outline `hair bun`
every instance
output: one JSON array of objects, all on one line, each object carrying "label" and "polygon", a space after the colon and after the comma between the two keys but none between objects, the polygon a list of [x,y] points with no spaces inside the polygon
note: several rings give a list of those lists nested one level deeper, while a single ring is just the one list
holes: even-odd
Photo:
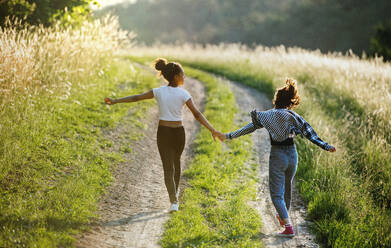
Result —
[{"label": "hair bun", "polygon": [[295,80],[290,78],[289,77],[286,81],[286,89],[291,98],[295,98],[294,97],[297,93],[297,85]]},{"label": "hair bun", "polygon": [[286,80],[286,85],[290,88],[291,87],[296,88],[296,80],[289,78]]},{"label": "hair bun", "polygon": [[155,69],[159,71],[163,71],[167,65],[167,60],[163,58],[159,58],[155,60]]}]

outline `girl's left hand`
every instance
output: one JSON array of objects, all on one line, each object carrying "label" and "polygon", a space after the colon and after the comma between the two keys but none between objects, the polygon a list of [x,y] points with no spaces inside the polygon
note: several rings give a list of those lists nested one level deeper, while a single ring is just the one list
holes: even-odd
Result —
[{"label": "girl's left hand", "polygon": [[107,105],[111,105],[115,104],[114,100],[110,98],[105,98],[104,100]]},{"label": "girl's left hand", "polygon": [[226,139],[226,135],[218,131],[214,131],[213,133],[212,131],[212,135],[215,140],[215,136],[216,137],[221,141],[224,142]]}]

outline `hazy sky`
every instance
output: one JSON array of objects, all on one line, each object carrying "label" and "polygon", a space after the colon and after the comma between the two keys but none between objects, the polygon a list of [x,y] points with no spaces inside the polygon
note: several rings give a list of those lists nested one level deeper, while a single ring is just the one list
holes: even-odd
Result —
[{"label": "hazy sky", "polygon": [[134,2],[138,0],[96,0],[101,4],[102,8],[107,7],[107,6],[117,4],[123,2]]}]

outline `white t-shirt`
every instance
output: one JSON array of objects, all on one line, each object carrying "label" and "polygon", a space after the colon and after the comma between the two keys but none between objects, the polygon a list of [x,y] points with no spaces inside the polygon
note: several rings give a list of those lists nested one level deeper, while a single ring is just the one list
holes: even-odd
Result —
[{"label": "white t-shirt", "polygon": [[158,88],[153,88],[153,92],[154,96],[158,103],[159,109],[159,119],[169,121],[182,121],[182,110],[183,106],[192,96],[184,89],[179,87],[163,86]]}]

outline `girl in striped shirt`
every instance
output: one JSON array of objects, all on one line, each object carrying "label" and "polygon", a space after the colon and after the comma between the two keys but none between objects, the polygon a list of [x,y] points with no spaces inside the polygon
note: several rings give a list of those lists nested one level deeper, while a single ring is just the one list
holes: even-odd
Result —
[{"label": "girl in striped shirt", "polygon": [[285,86],[276,91],[273,99],[274,109],[260,112],[255,110],[251,112],[252,121],[248,124],[240,129],[227,134],[219,133],[218,137],[222,140],[236,138],[254,132],[256,129],[264,127],[269,132],[271,144],[271,149],[269,163],[269,185],[272,201],[277,211],[277,217],[281,226],[285,226],[285,230],[278,236],[293,237],[294,233],[288,214],[291,198],[291,186],[297,167],[297,154],[295,145],[293,139],[296,135],[301,134],[315,144],[325,150],[331,152],[335,152],[336,148],[332,146],[320,139],[312,127],[299,115],[291,110],[295,107],[299,105],[300,99],[297,91],[296,80],[288,79]]}]

